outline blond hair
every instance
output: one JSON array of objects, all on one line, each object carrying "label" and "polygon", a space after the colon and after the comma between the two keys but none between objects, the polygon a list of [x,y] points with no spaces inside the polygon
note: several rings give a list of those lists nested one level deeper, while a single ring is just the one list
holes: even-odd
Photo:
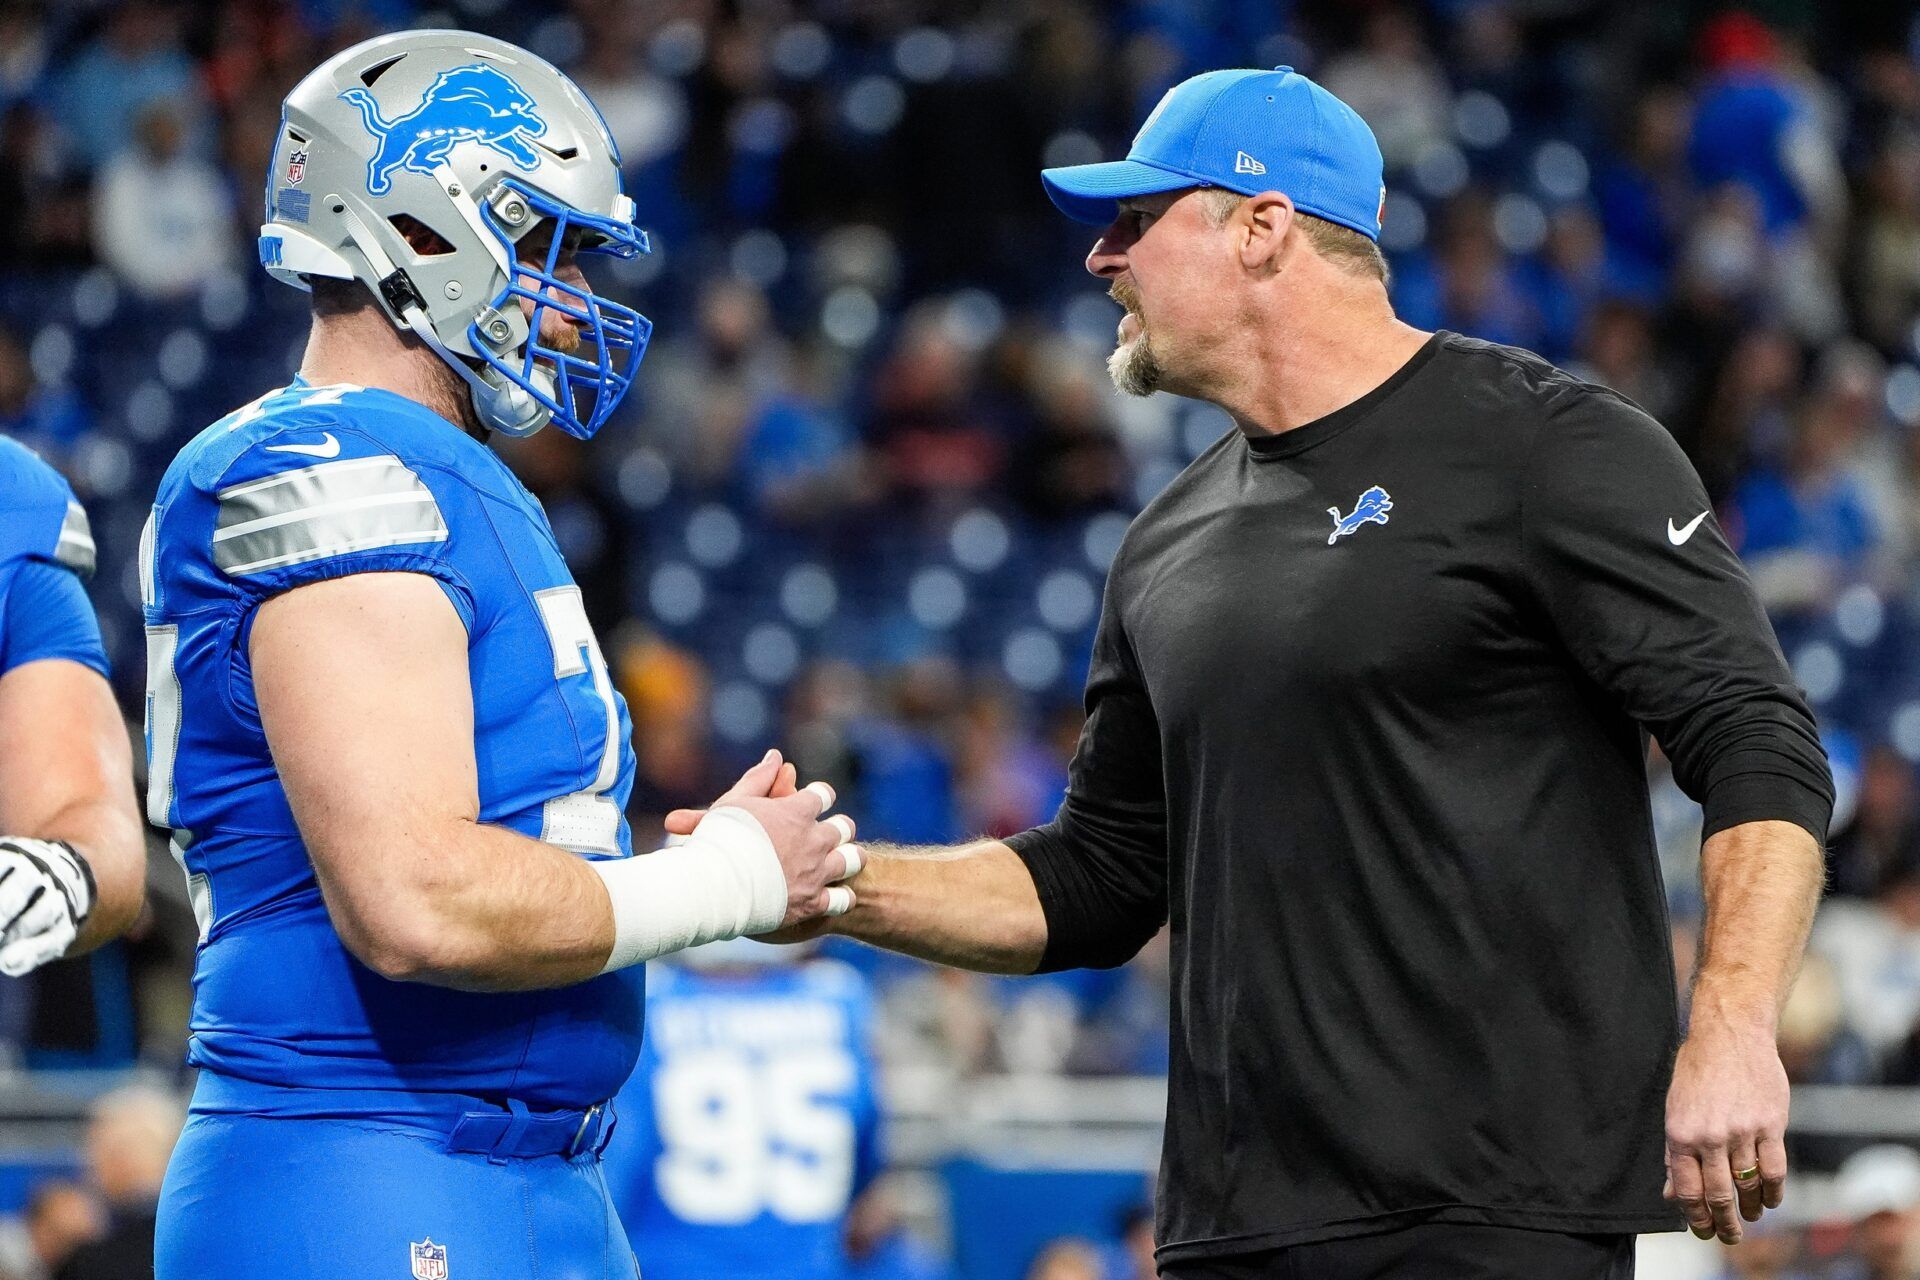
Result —
[{"label": "blond hair", "polygon": [[[1319,256],[1350,274],[1370,276],[1385,284],[1389,281],[1389,267],[1378,245],[1369,237],[1355,230],[1296,209],[1296,218],[1304,236]],[[1202,209],[1214,226],[1223,225],[1248,197],[1225,188],[1209,187],[1200,189]]]}]

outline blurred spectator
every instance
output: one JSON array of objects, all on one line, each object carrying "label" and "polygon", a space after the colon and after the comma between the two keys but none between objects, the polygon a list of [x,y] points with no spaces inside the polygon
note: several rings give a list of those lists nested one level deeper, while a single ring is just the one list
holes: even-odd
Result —
[{"label": "blurred spectator", "polygon": [[1071,1073],[1101,1075],[1158,1075],[1167,1070],[1171,971],[1170,935],[1164,927],[1127,966],[1112,975],[1115,980],[1080,990],[1079,997],[1084,1013],[1066,1068]]},{"label": "blurred spectator", "polygon": [[846,1280],[952,1280],[954,1270],[939,1253],[906,1229],[891,1176],[884,1176],[856,1200],[846,1220]]},{"label": "blurred spectator", "polygon": [[1845,184],[1838,159],[1805,95],[1783,74],[1780,41],[1760,19],[1737,11],[1712,20],[1699,41],[1707,75],[1693,121],[1688,155],[1700,186],[1710,189],[1728,183],[1738,184],[1757,198],[1766,232],[1774,237],[1795,231],[1812,216],[1830,224],[1844,207]]},{"label": "blurred spectator", "polygon": [[1865,200],[1853,249],[1852,280],[1863,335],[1886,353],[1900,350],[1909,343],[1916,311],[1920,309],[1920,139],[1904,134],[1889,139],[1876,153],[1865,176]]},{"label": "blurred spectator", "polygon": [[8,435],[55,459],[78,445],[92,427],[92,420],[71,387],[46,385],[39,381],[25,347],[11,330],[0,324],[0,434]]},{"label": "blurred spectator", "polygon": [[1883,1059],[1909,1038],[1920,1015],[1920,863],[1903,862],[1889,869],[1872,900],[1835,899],[1828,902],[1815,923],[1811,948],[1827,958],[1834,967],[1849,1024],[1864,1040],[1877,1059]]},{"label": "blurred spectator", "polygon": [[1738,336],[1719,368],[1718,376],[1705,397],[1697,429],[1680,436],[1713,495],[1722,496],[1738,475],[1752,464],[1755,455],[1774,460],[1784,455],[1790,438],[1792,406],[1803,374],[1802,350],[1792,336],[1776,326],[1762,324]]},{"label": "blurred spectator", "polygon": [[1659,360],[1650,312],[1644,306],[1616,298],[1601,299],[1588,315],[1577,358],[1569,366],[1581,376],[1622,393],[1660,421],[1670,423],[1678,407],[1679,397],[1674,374]]},{"label": "blurred spectator", "polygon": [[1427,147],[1446,138],[1450,101],[1447,83],[1412,11],[1397,4],[1377,7],[1367,19],[1361,47],[1331,59],[1318,77],[1323,85],[1353,107],[1373,128],[1389,171],[1414,162]]},{"label": "blurred spectator", "polygon": [[202,128],[202,100],[196,67],[180,44],[178,7],[158,0],[128,0],[105,7],[101,35],[86,44],[57,76],[52,101],[56,122],[71,141],[78,164],[89,169],[108,163],[136,141],[142,116],[152,107],[165,103],[175,115],[182,149]]},{"label": "blurred spectator", "polygon": [[1746,189],[1730,185],[1704,193],[1680,249],[1675,282],[1682,306],[1713,326],[1744,327],[1760,304],[1768,300],[1768,248],[1758,200]]},{"label": "blurred spectator", "polygon": [[960,970],[904,964],[863,951],[848,955],[849,960],[865,961],[875,975],[881,994],[883,1012],[876,1025],[882,1059],[891,1066],[935,1069],[959,1079],[1007,1069],[1000,1057],[993,993],[986,976]]},{"label": "blurred spectator", "polygon": [[44,114],[33,103],[24,101],[0,111],[0,265],[10,270],[26,269],[42,271],[89,262],[87,186],[75,177]]},{"label": "blurred spectator", "polygon": [[1104,1280],[1157,1280],[1159,1273],[1154,1257],[1154,1215],[1151,1203],[1142,1203],[1130,1207],[1122,1214],[1119,1224],[1118,1239],[1109,1252]]},{"label": "blurred spectator", "polygon": [[657,832],[666,814],[677,808],[704,806],[712,798],[716,769],[709,755],[706,711],[708,684],[705,670],[696,659],[649,636],[629,633],[614,646],[614,677],[628,703],[638,767],[629,809],[636,834]]},{"label": "blurred spectator", "polygon": [[1744,1224],[1741,1242],[1736,1246],[1723,1246],[1726,1268],[1719,1274],[1726,1280],[1815,1280],[1814,1273],[1805,1266],[1806,1256],[1805,1232],[1798,1224],[1781,1218],[1779,1210],[1773,1210],[1756,1223]]},{"label": "blurred spectator", "polygon": [[1855,1263],[1836,1272],[1836,1280],[1915,1280],[1920,1277],[1920,1154],[1903,1145],[1889,1144],[1868,1147],[1849,1158],[1841,1168],[1835,1182],[1835,1208],[1854,1227],[1851,1251]]},{"label": "blurred spectator", "polygon": [[1085,1241],[1074,1237],[1064,1237],[1046,1245],[1026,1271],[1026,1280],[1102,1280],[1099,1255],[1092,1245]]},{"label": "blurred spectator", "polygon": [[136,121],[136,146],[119,153],[100,175],[95,195],[93,231],[96,253],[137,292],[156,298],[175,297],[196,289],[237,257],[235,211],[227,188],[214,166],[186,152],[182,122],[173,104],[156,103],[142,110]]},{"label": "blurred spectator", "polygon": [[1659,278],[1672,266],[1695,195],[1685,158],[1687,139],[1691,126],[1691,101],[1684,92],[1671,85],[1655,85],[1644,91],[1633,105],[1630,131],[1621,152],[1603,162],[1594,181],[1600,216],[1610,245],[1619,253],[1635,276]]},{"label": "blurred spectator", "polygon": [[646,434],[675,464],[677,473],[694,487],[718,485],[732,472],[757,412],[786,386],[791,355],[787,341],[772,327],[770,307],[764,291],[738,278],[722,277],[702,287],[693,323],[649,346],[641,389],[647,408]]},{"label": "blurred spectator", "polygon": [[0,6],[0,110],[11,108],[14,104],[32,96],[39,88],[49,60],[51,45],[43,6],[33,0],[6,0]]},{"label": "blurred spectator", "polygon": [[1540,354],[1562,364],[1574,354],[1580,336],[1587,328],[1589,315],[1602,299],[1628,288],[1631,282],[1617,277],[1598,219],[1587,206],[1569,203],[1554,212],[1549,219],[1547,237],[1540,256],[1528,265],[1527,287],[1541,315]]},{"label": "blurred spectator", "polygon": [[997,838],[1023,831],[1052,819],[1065,791],[1065,759],[1056,743],[1043,743],[1027,735],[1026,718],[1008,690],[994,685],[975,690],[966,703],[959,726],[957,758],[958,784],[964,830]]},{"label": "blurred spectator", "polygon": [[1855,897],[1870,897],[1884,880],[1899,867],[1920,864],[1920,810],[1916,810],[1916,781],[1913,766],[1890,747],[1882,746],[1870,751],[1865,762],[1855,818],[1849,827],[1831,840],[1829,847],[1830,892]]},{"label": "blurred spectator", "polygon": [[898,668],[885,683],[889,715],[868,717],[853,727],[851,742],[857,763],[857,799],[848,805],[861,815],[861,830],[869,838],[904,844],[932,845],[951,842],[960,835],[952,745],[947,736],[961,702],[962,683],[952,660],[931,656],[914,659]]},{"label": "blurred spectator", "polygon": [[120,1088],[100,1097],[92,1108],[84,1148],[89,1178],[107,1202],[108,1228],[99,1240],[80,1246],[55,1272],[55,1280],[122,1280],[149,1274],[153,1259],[155,1210],[168,1162],[185,1119],[182,1109],[173,1096],[149,1087],[136,1085]]},{"label": "blurred spectator", "polygon": [[1033,424],[1015,451],[1008,475],[1028,512],[1042,522],[1058,522],[1122,505],[1128,492],[1128,467],[1113,428],[1111,389],[1103,372],[1086,360],[1081,352],[1062,342],[1050,342],[1025,351],[1025,390],[1036,412]]},{"label": "blurred spectator", "polygon": [[78,1248],[98,1240],[107,1228],[99,1203],[86,1188],[61,1179],[40,1183],[30,1194],[22,1217],[0,1221],[0,1280],[49,1280]]},{"label": "blurred spectator", "polygon": [[1831,599],[1840,586],[1863,575],[1884,539],[1884,517],[1878,513],[1861,465],[1862,440],[1880,406],[1878,372],[1863,365],[1856,353],[1834,352],[1836,358],[1823,361],[1816,386],[1793,417],[1793,435],[1783,459],[1761,463],[1734,492],[1735,549],[1747,560],[1763,604],[1774,610],[1813,607]]},{"label": "blurred spectator", "polygon": [[1789,1080],[1797,1084],[1861,1084],[1870,1082],[1872,1065],[1864,1045],[1847,1025],[1844,999],[1834,967],[1822,954],[1807,955],[1780,1015],[1777,1034],[1780,1055]]},{"label": "blurred spectator", "polygon": [[1503,249],[1495,229],[1493,205],[1483,192],[1471,191],[1456,198],[1447,206],[1431,276],[1409,271],[1398,292],[1401,314],[1412,324],[1458,331],[1496,342],[1532,348],[1539,346],[1544,329],[1538,306],[1521,283],[1518,266]]},{"label": "blurred spectator", "polygon": [[570,73],[605,118],[627,172],[636,172],[682,147],[688,130],[688,106],[681,85],[652,73],[642,55],[642,40],[659,21],[649,13],[651,6],[627,0],[572,0],[569,9],[582,46],[581,61]]},{"label": "blurred spectator", "polygon": [[1005,445],[993,430],[976,398],[977,355],[949,330],[937,308],[924,307],[907,316],[893,351],[875,374],[870,438],[883,455],[890,484],[902,497],[921,498],[977,492],[1000,476]]}]

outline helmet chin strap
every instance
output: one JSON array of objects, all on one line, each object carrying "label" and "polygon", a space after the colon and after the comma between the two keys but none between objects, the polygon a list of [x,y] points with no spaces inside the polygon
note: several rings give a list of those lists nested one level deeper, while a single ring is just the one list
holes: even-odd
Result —
[{"label": "helmet chin strap", "polygon": [[[552,413],[521,386],[499,378],[492,370],[479,371],[447,348],[435,329],[417,292],[354,210],[348,208],[342,217],[349,235],[380,278],[382,299],[399,313],[405,328],[414,333],[467,383],[474,408],[482,426],[516,437],[530,436],[549,423]],[[536,364],[532,372],[550,396],[553,392],[554,373]],[[390,283],[402,283],[400,287],[389,287]]]}]

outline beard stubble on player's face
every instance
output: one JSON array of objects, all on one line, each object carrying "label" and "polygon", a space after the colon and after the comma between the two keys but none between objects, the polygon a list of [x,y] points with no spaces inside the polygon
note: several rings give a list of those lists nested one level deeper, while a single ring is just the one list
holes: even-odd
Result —
[{"label": "beard stubble on player's face", "polygon": [[[540,291],[544,297],[551,299],[557,306],[538,307],[537,332],[533,338],[539,345],[564,355],[576,354],[583,343],[581,324],[557,307],[578,308],[581,304],[577,298],[552,286],[541,289],[540,282],[531,276],[522,275],[519,282],[524,288]],[[521,296],[518,301],[530,324],[534,324],[537,305],[533,300]],[[575,268],[568,282],[584,288],[584,281]]]}]

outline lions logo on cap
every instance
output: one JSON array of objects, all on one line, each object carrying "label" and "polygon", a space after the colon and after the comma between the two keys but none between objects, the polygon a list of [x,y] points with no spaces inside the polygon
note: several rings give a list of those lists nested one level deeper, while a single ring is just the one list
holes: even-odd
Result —
[{"label": "lions logo on cap", "polygon": [[338,95],[359,110],[366,128],[379,142],[368,168],[367,190],[375,196],[387,194],[396,169],[429,175],[460,142],[477,142],[494,150],[523,170],[532,171],[541,159],[527,139],[543,136],[549,125],[535,110],[533,100],[514,80],[496,68],[476,63],[442,72],[413,110],[391,121],[383,119],[377,102],[365,88],[355,86]]}]

